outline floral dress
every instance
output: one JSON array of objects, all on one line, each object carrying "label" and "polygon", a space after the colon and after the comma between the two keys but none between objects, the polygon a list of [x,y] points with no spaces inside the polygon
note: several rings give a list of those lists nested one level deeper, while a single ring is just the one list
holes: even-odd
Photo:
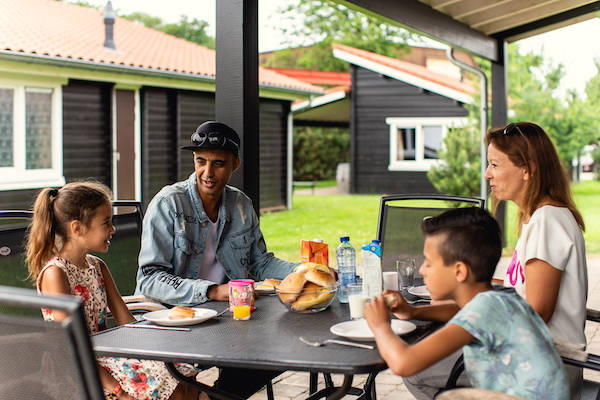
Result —
[{"label": "floral dress", "polygon": [[[101,270],[102,260],[92,255],[86,255],[86,265],[82,268],[64,259],[55,257],[50,260],[42,270],[37,280],[37,288],[40,293],[41,276],[49,266],[57,266],[65,272],[68,278],[71,294],[81,298],[83,302],[84,311],[90,333],[96,333],[106,329],[107,307],[107,299],[104,281]],[[118,357],[99,357],[98,362],[104,368],[121,384],[123,389],[137,399],[149,399],[166,400],[171,396],[177,384],[177,380],[172,377],[162,362],[145,360],[130,359]],[[42,309],[42,313],[45,320],[54,320],[51,309]],[[110,399],[115,398],[105,390],[105,398]]]}]

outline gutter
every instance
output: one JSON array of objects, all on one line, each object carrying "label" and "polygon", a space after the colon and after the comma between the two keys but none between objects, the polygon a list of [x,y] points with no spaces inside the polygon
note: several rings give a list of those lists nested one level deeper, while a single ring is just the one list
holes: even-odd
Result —
[{"label": "gutter", "polygon": [[485,139],[488,123],[488,115],[487,80],[486,75],[479,69],[458,60],[454,57],[454,48],[449,47],[446,51],[447,58],[453,63],[459,67],[478,75],[480,78],[480,128],[481,138],[480,143],[481,165],[480,190],[480,195],[483,200],[487,200],[487,183],[485,178],[485,174],[487,161],[487,154],[485,144]]},{"label": "gutter", "polygon": [[[36,64],[43,64],[61,67],[73,67],[105,72],[133,74],[147,76],[199,82],[205,82],[215,84],[216,76],[191,73],[151,69],[149,68],[117,64],[110,64],[92,61],[43,55],[34,54],[5,50],[0,50],[0,59],[19,62],[28,62]],[[261,84],[259,81],[259,88],[289,94],[306,95],[323,94],[320,92],[312,91],[301,89],[289,88],[268,84]]]}]

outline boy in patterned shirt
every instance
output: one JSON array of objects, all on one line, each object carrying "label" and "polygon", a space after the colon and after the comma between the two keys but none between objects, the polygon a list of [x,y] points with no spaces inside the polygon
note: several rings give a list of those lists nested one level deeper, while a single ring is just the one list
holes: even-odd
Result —
[{"label": "boy in patterned shirt", "polygon": [[[400,293],[387,291],[375,298],[366,306],[364,315],[375,337],[379,352],[394,374],[404,376],[411,376],[462,348],[464,353],[465,367],[471,384],[475,387],[527,398],[569,399],[568,384],[562,361],[555,348],[548,328],[530,305],[511,288],[492,289],[491,279],[501,254],[501,238],[498,224],[487,211],[477,208],[461,208],[447,211],[435,217],[425,219],[420,226],[425,237],[424,252],[425,260],[419,271],[423,276],[432,300],[454,300],[449,304],[412,307],[405,302]],[[448,321],[445,326],[416,344],[409,345],[395,335],[390,326],[390,317],[384,296],[391,294],[394,299],[389,309],[397,318]]]}]

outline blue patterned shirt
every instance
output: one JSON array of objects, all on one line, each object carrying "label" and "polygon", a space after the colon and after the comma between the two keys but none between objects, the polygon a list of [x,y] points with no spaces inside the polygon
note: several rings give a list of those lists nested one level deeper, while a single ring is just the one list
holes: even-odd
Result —
[{"label": "blue patterned shirt", "polygon": [[478,294],[457,313],[449,322],[457,325],[468,331],[475,338],[472,343],[463,347],[465,367],[473,387],[491,390],[531,399],[569,399],[569,387],[562,361],[554,346],[551,334],[545,323],[526,301],[511,288],[491,290]]}]

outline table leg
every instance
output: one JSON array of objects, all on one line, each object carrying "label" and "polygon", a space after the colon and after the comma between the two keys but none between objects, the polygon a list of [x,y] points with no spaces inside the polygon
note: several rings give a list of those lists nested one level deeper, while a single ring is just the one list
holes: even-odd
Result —
[{"label": "table leg", "polygon": [[375,380],[378,373],[379,372],[373,372],[375,373],[370,373],[368,377],[364,386],[365,396],[366,394],[365,399],[368,400],[376,400],[376,389]]},{"label": "table leg", "polygon": [[197,381],[196,379],[185,376],[178,371],[172,362],[164,362],[167,369],[171,374],[175,378],[179,381],[184,383],[197,389],[205,392],[212,398],[220,400],[243,400],[243,398],[234,394],[229,393],[209,386]]},{"label": "table leg", "polygon": [[[344,397],[348,393],[358,395],[352,386],[353,375],[344,375],[344,380],[342,386],[336,388],[334,387],[327,387],[309,396],[306,400],[315,400],[325,398],[328,400],[338,400]],[[362,394],[364,392],[361,390],[357,390]]]}]

